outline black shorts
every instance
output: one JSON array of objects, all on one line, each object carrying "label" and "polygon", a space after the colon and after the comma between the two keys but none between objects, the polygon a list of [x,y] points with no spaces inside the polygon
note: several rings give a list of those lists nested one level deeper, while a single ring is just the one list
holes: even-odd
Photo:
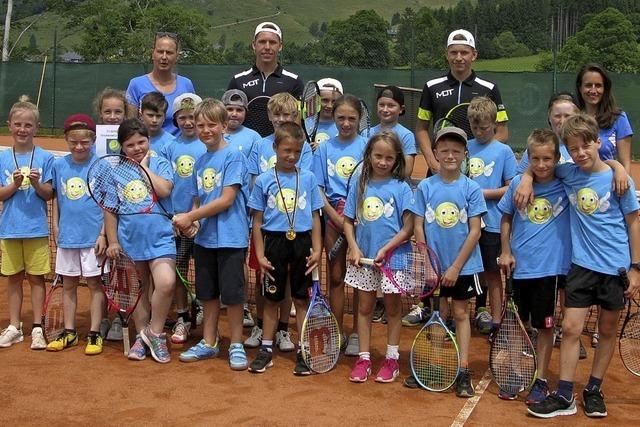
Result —
[{"label": "black shorts", "polygon": [[195,276],[196,297],[201,300],[214,300],[220,298],[223,303],[229,305],[245,303],[245,282],[244,267],[246,256],[246,248],[206,248],[196,244],[194,248]]},{"label": "black shorts", "polygon": [[275,280],[271,280],[265,275],[263,281],[262,294],[271,301],[282,301],[285,296],[287,281],[289,279],[292,297],[298,299],[308,299],[308,290],[311,286],[311,275],[305,275],[307,258],[312,247],[311,232],[297,232],[295,240],[288,240],[283,232],[271,232],[263,230],[264,238],[264,254],[274,268],[271,273]]},{"label": "black shorts", "polygon": [[450,297],[454,300],[467,300],[480,294],[481,292],[479,280],[477,274],[470,275],[460,275],[454,286],[448,287],[440,286],[440,297]]},{"label": "black shorts", "polygon": [[182,276],[186,279],[188,275],[189,265],[190,260],[193,256],[194,246],[194,239],[178,235],[176,238],[176,267]]},{"label": "black shorts", "polygon": [[586,308],[592,305],[597,305],[607,310],[616,311],[624,308],[624,286],[622,281],[618,275],[611,275],[593,271],[577,265],[572,264],[567,277],[567,282],[565,290],[565,306],[569,308]]},{"label": "black shorts", "polygon": [[492,272],[499,271],[497,260],[501,251],[500,233],[489,232],[482,229],[479,241],[480,251],[484,269],[485,272]]},{"label": "black shorts", "polygon": [[531,317],[531,326],[537,329],[548,329],[554,327],[554,316],[558,283],[563,276],[547,276],[547,277],[528,279],[513,279],[514,297],[521,318],[524,322]]},{"label": "black shorts", "polygon": [[566,288],[567,280],[567,276],[565,275],[559,275],[558,278],[557,288],[560,289],[564,290]]}]

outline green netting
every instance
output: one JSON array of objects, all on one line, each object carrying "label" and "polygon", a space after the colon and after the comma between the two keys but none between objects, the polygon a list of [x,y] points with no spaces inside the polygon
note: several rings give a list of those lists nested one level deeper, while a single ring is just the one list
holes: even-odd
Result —
[{"label": "green netting", "polygon": [[[60,128],[67,115],[77,112],[92,112],[92,102],[95,95],[106,86],[125,89],[130,78],[147,72],[150,65],[132,64],[47,64],[45,76],[40,102],[42,126]],[[523,147],[528,133],[535,127],[547,126],[546,107],[549,97],[553,91],[553,73],[518,73],[481,72],[481,77],[498,83],[509,115],[510,144],[515,148]],[[374,116],[375,84],[392,84],[403,87],[411,87],[411,70],[337,68],[294,64],[286,67],[299,74],[305,80],[330,76],[341,80],[346,91],[366,99]],[[0,117],[4,120],[12,103],[16,101],[19,95],[26,93],[36,102],[43,63],[0,63]],[[179,68],[179,73],[191,78],[201,96],[221,97],[232,75],[244,69],[241,65],[184,65]],[[640,94],[640,81],[637,76],[624,74],[612,74],[615,94],[619,104],[628,114],[634,129],[640,128],[640,104],[634,102]],[[406,90],[407,114],[400,119],[408,128],[413,128],[420,93]],[[421,89],[424,81],[443,74],[438,70],[417,70],[415,74],[416,88]],[[559,74],[557,78],[557,90],[573,90],[574,74]]]}]

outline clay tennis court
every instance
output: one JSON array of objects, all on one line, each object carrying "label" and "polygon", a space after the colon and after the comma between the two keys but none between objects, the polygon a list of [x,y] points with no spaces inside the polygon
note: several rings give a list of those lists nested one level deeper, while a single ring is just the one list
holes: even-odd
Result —
[{"label": "clay tennis court", "polygon": [[[25,342],[0,351],[0,369],[3,384],[0,390],[0,399],[4,407],[2,425],[68,424],[117,425],[131,424],[204,425],[459,425],[506,425],[543,424],[543,421],[527,416],[524,401],[505,402],[497,397],[497,387],[488,381],[488,344],[485,336],[473,333],[470,360],[477,397],[473,399],[458,399],[453,392],[434,393],[402,387],[401,378],[390,384],[379,384],[371,380],[363,384],[349,383],[348,376],[355,358],[342,357],[334,370],[326,374],[307,377],[292,376],[295,354],[275,351],[273,368],[260,375],[231,371],[227,364],[228,330],[224,313],[221,318],[222,352],[219,359],[187,364],[178,361],[178,354],[200,339],[201,330],[197,330],[185,346],[171,346],[172,362],[162,366],[149,358],[141,362],[128,361],[122,354],[122,342],[106,342],[103,354],[91,357],[83,355],[88,324],[88,288],[79,288],[77,328],[82,338],[79,346],[56,353],[29,350],[30,336],[25,336]],[[637,425],[640,400],[640,378],[633,377],[623,366],[616,350],[603,387],[609,416],[603,420],[588,419],[579,408],[577,416],[556,418],[547,425]],[[373,324],[372,355],[375,373],[386,351],[386,325]],[[403,328],[401,343],[401,372],[403,377],[409,373],[408,355],[412,340],[419,328]],[[583,337],[589,357],[578,364],[576,390],[579,394],[588,376],[593,356],[587,337]],[[4,327],[8,324],[5,278],[0,278],[0,326]],[[31,314],[28,285],[24,286],[23,318],[26,332],[30,330]],[[64,142],[58,139],[37,138],[36,143],[46,149],[65,150]],[[557,379],[559,350],[552,354],[550,382],[555,385]],[[416,161],[416,176],[424,173],[424,162]],[[0,145],[11,145],[11,137],[0,137]],[[634,163],[634,178],[640,177],[640,168]],[[351,316],[345,316],[345,325],[351,325]],[[247,350],[251,360],[257,350]]]}]

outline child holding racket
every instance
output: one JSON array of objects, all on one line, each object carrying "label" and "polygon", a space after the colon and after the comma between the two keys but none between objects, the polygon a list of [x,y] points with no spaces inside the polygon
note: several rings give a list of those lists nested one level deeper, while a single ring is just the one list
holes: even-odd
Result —
[{"label": "child holding racket", "polygon": [[456,382],[456,396],[461,397],[470,397],[475,394],[468,365],[469,348],[471,334],[469,318],[469,300],[480,293],[478,274],[484,270],[478,242],[481,232],[481,217],[487,210],[482,191],[476,182],[460,173],[460,167],[466,156],[467,136],[463,130],[453,127],[445,127],[436,134],[434,149],[435,159],[440,163],[440,170],[438,174],[421,181],[415,193],[415,204],[410,208],[415,215],[415,241],[428,243],[437,254],[444,272],[440,285],[440,304],[447,304],[446,300],[449,296],[452,300],[452,312],[456,328],[456,338],[460,351],[460,372]]},{"label": "child holding racket", "polygon": [[[175,268],[176,247],[172,223],[165,215],[117,215],[105,210],[105,229],[108,241],[107,256],[116,259],[122,250],[135,262],[143,289],[139,304],[132,315],[138,335],[128,354],[130,360],[142,360],[146,358],[146,348],[150,349],[152,357],[159,363],[170,363],[170,355],[166,340],[166,334],[162,332],[172,302],[176,277]],[[123,155],[138,163],[148,174],[160,205],[169,212],[172,211],[170,195],[173,187],[173,171],[168,160],[162,157],[151,155],[149,144],[149,133],[144,123],[140,119],[133,118],[124,120],[118,131],[118,139]],[[135,186],[132,182],[123,184],[128,191],[123,192],[124,203],[135,203],[150,197],[145,187]],[[152,209],[156,212],[162,212],[162,208],[154,205]],[[149,290],[151,278],[154,282],[153,291]]]},{"label": "child holding racket", "polygon": [[224,136],[231,146],[236,148],[240,151],[248,158],[254,145],[263,139],[257,132],[243,125],[247,113],[248,105],[247,97],[245,93],[236,89],[231,89],[224,93],[221,100],[225,106],[228,114],[228,125]]},{"label": "child holding racket", "polygon": [[[202,101],[201,97],[192,93],[184,93],[175,98],[172,108],[174,125],[180,130],[174,143],[164,145],[159,153],[172,164],[174,171],[173,178],[174,186],[170,196],[175,213],[187,212],[191,210],[193,202],[190,192],[194,164],[206,151],[206,146],[198,139],[194,114],[194,110]],[[182,344],[187,341],[192,324],[197,319],[191,319],[190,310],[188,303],[187,292],[184,286],[176,286],[175,295],[177,314],[177,319],[172,331],[171,342],[175,344]],[[176,259],[177,267],[183,277],[187,278],[190,260],[193,252],[193,239],[179,233],[176,236],[176,250],[178,255]]]},{"label": "child holding racket", "polygon": [[175,137],[169,132],[164,130],[163,125],[168,107],[168,102],[162,93],[158,92],[150,92],[142,97],[140,105],[140,118],[148,129],[150,141],[150,155],[155,156],[160,155],[164,146],[175,142]]},{"label": "child holding racket", "polygon": [[[497,205],[502,214],[501,225],[501,250],[499,264],[506,277],[513,277],[513,287],[518,310],[521,314],[530,313],[531,325],[538,330],[536,345],[537,365],[536,380],[526,399],[528,405],[541,402],[548,395],[547,370],[553,346],[554,313],[556,306],[556,293],[560,283],[565,283],[571,260],[571,243],[568,202],[562,183],[554,175],[554,169],[560,158],[559,140],[554,131],[547,129],[536,129],[529,136],[527,142],[528,163],[534,182],[533,189],[535,200],[523,210],[518,210],[513,203],[513,194],[521,180],[520,175],[514,178],[505,194]],[[499,396],[507,400],[513,400],[518,396],[511,391],[501,390]]]},{"label": "child holding racket", "polygon": [[[481,276],[482,282],[488,284],[488,294],[491,310],[492,324],[490,330],[490,338],[497,329],[500,323],[502,302],[502,282],[499,269],[496,261],[500,251],[500,226],[501,214],[497,207],[498,202],[507,190],[510,181],[516,174],[517,161],[510,147],[495,139],[495,126],[497,114],[497,106],[489,97],[477,97],[472,99],[468,108],[468,117],[474,138],[468,142],[469,158],[468,162],[469,172],[469,177],[479,184],[487,206],[487,214],[482,218],[483,226],[479,243],[481,252],[484,272]],[[477,311],[486,305],[486,296],[476,299]]]},{"label": "child holding racket", "polygon": [[[367,142],[362,136],[358,135],[358,126],[362,113],[362,107],[357,97],[346,93],[335,101],[333,111],[333,117],[339,132],[337,136],[320,145],[314,154],[313,170],[316,176],[325,204],[323,210],[323,217],[328,225],[325,229],[324,246],[327,253],[333,248],[339,237],[343,232],[343,211],[347,195],[347,184],[350,177],[362,159]],[[344,281],[346,266],[346,251],[347,245],[342,245],[333,259],[328,260],[328,281],[330,289],[329,295],[330,305],[333,312],[344,336],[343,319],[345,294]],[[345,354],[351,356],[358,356],[359,351],[357,316],[354,316],[353,330],[348,340],[342,339],[346,346]],[[357,301],[354,295],[354,309],[357,313]]]},{"label": "child holding racket", "polygon": [[218,339],[220,302],[225,303],[230,332],[229,363],[232,370],[246,370],[248,363],[242,340],[242,327],[245,279],[243,270],[248,242],[248,218],[246,205],[247,201],[248,179],[245,156],[229,145],[223,136],[227,125],[228,115],[225,107],[220,101],[208,98],[198,105],[194,113],[198,137],[208,150],[194,164],[190,193],[194,201],[192,210],[174,216],[174,225],[189,236],[195,235],[194,255],[196,282],[196,296],[203,306],[203,340],[179,355],[182,362],[192,362],[217,357],[220,350],[220,344]]},{"label": "child holding racket", "polygon": [[393,382],[399,374],[399,347],[401,324],[401,294],[379,270],[360,266],[360,257],[373,258],[375,263],[382,263],[387,252],[406,240],[413,234],[413,217],[409,209],[413,199],[412,190],[404,180],[406,168],[403,148],[397,135],[393,132],[384,131],[372,137],[367,145],[363,156],[362,169],[351,184],[344,212],[345,217],[344,222],[345,236],[349,245],[348,262],[345,283],[354,288],[358,294],[358,314],[359,357],[348,378],[353,382],[365,382],[370,374],[372,366],[370,348],[372,315],[376,302],[376,292],[381,291],[384,296],[384,303],[387,320],[387,347],[385,359],[376,375],[376,381],[384,383]]},{"label": "child holding racket", "polygon": [[92,150],[95,139],[95,125],[92,119],[84,114],[75,114],[68,117],[64,123],[65,139],[71,153],[53,162],[53,188],[56,196],[53,200],[52,215],[53,234],[57,245],[55,272],[63,277],[64,331],[58,338],[47,344],[47,351],[59,351],[78,344],[76,328],[77,288],[80,276],[85,277],[90,293],[90,325],[85,354],[90,355],[101,354],[103,345],[103,338],[100,334],[100,326],[105,300],[100,281],[101,270],[98,258],[105,254],[107,243],[103,228],[103,214],[101,209],[88,192],[86,180],[88,170],[95,157]]},{"label": "child holding racket", "polygon": [[[529,407],[528,413],[543,418],[575,414],[577,410],[573,394],[574,380],[579,350],[579,340],[590,305],[600,306],[599,327],[600,341],[595,353],[591,374],[583,393],[583,403],[585,414],[590,417],[605,417],[607,413],[601,386],[614,350],[616,341],[618,321],[625,297],[633,297],[640,286],[640,224],[638,220],[638,203],[633,182],[627,175],[621,183],[615,174],[616,188],[622,192],[626,184],[630,188],[621,195],[612,191],[612,181],[614,174],[611,167],[600,159],[598,154],[601,144],[598,134],[598,125],[595,119],[585,114],[580,114],[568,118],[562,127],[562,137],[575,163],[566,163],[556,167],[555,174],[562,182],[570,202],[570,225],[572,249],[572,264],[568,273],[565,294],[565,312],[562,324],[563,332],[560,356],[560,371],[558,389],[540,402]],[[531,198],[531,174],[528,170],[522,177],[516,195],[516,205],[524,207]],[[618,272],[621,267],[628,269],[629,288],[625,291],[623,281]]]},{"label": "child holding racket", "polygon": [[[263,279],[264,311],[264,333],[260,350],[249,368],[250,372],[261,373],[273,365],[272,359],[274,334],[278,321],[278,310],[289,286],[296,309],[297,326],[300,332],[307,310],[309,289],[311,285],[310,272],[319,264],[322,250],[319,212],[323,204],[315,177],[311,171],[296,168],[305,140],[302,128],[294,123],[283,123],[276,129],[274,143],[277,159],[274,168],[257,177],[248,205],[253,209],[252,236]],[[294,375],[309,375],[311,372],[305,363],[299,348],[294,369]]]},{"label": "child holding racket", "polygon": [[332,78],[324,78],[317,81],[320,92],[321,106],[322,107],[319,118],[318,127],[316,131],[316,135],[311,148],[315,151],[320,144],[338,135],[338,131],[333,116],[333,107],[334,103],[339,97],[343,95],[343,87],[340,81]]},{"label": "child holding racket", "polygon": [[45,296],[44,275],[50,272],[47,212],[47,201],[52,198],[52,167],[54,159],[53,155],[34,145],[33,139],[39,126],[39,111],[24,95],[10,109],[7,124],[13,140],[13,148],[0,152],[0,168],[3,174],[0,184],[0,200],[4,204],[0,217],[0,247],[3,255],[0,268],[2,275],[7,276],[7,291],[10,325],[0,333],[0,347],[7,347],[24,340],[22,328],[21,313],[23,294],[22,286],[25,276],[30,285],[33,316],[31,349],[38,350],[45,349],[47,344],[41,327],[42,309]]}]

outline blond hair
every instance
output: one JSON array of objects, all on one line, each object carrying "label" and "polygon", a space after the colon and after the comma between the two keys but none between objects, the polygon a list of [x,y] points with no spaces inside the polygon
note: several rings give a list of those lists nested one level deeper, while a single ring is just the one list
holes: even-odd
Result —
[{"label": "blond hair", "polygon": [[194,117],[197,121],[200,117],[210,121],[218,123],[226,123],[228,120],[228,114],[225,105],[220,101],[216,99],[210,98],[204,98],[201,103],[197,105],[194,111]]},{"label": "blond hair", "polygon": [[479,96],[472,99],[469,105],[467,115],[470,123],[476,123],[486,121],[495,122],[497,115],[497,106],[491,99],[485,96]]},{"label": "blond hair", "polygon": [[126,114],[126,96],[124,91],[116,89],[110,87],[106,87],[97,95],[93,102],[94,111],[96,112],[96,116],[101,120],[101,113],[102,105],[105,99],[117,99],[122,102],[124,110]]},{"label": "blond hair", "polygon": [[585,142],[594,142],[598,140],[599,136],[599,127],[594,117],[584,113],[580,113],[567,118],[562,127],[560,136],[565,142],[568,137],[576,137],[580,138]]},{"label": "blond hair", "polygon": [[559,146],[559,140],[557,135],[552,130],[545,128],[539,128],[533,130],[530,134],[527,139],[527,152],[529,157],[531,156],[531,152],[533,147],[548,145],[552,145],[554,148],[554,155],[557,159],[560,155]]},{"label": "blond hair", "polygon": [[19,111],[27,111],[32,113],[36,122],[39,122],[39,114],[38,107],[34,104],[30,102],[28,95],[21,95],[18,100],[18,102],[14,103],[11,108],[8,116],[8,120],[11,121],[12,117]]},{"label": "blond hair", "polygon": [[282,92],[274,95],[269,99],[267,106],[268,114],[288,113],[297,115],[298,107],[298,102],[294,96],[286,92]]}]

